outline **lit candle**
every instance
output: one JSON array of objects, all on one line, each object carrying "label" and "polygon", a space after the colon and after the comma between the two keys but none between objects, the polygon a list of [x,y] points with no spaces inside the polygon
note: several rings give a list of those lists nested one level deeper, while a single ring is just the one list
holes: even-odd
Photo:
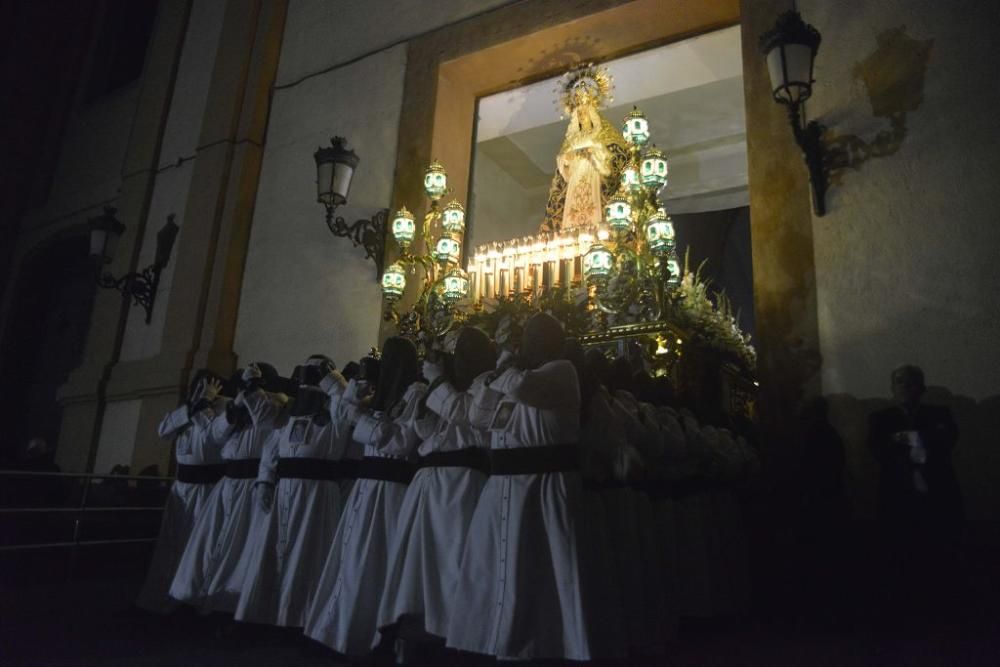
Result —
[{"label": "lit candle", "polygon": [[490,299],[494,298],[494,275],[491,267],[490,269],[484,273],[483,290],[483,296]]},{"label": "lit candle", "polygon": [[573,268],[573,259],[562,259],[560,263],[560,285],[565,288],[569,288],[572,282]]},{"label": "lit candle", "polygon": [[553,275],[555,268],[555,261],[546,261],[543,266],[543,289],[547,291],[552,288],[553,279]]},{"label": "lit candle", "polygon": [[507,296],[509,291],[509,270],[502,267],[499,271],[499,296]]}]

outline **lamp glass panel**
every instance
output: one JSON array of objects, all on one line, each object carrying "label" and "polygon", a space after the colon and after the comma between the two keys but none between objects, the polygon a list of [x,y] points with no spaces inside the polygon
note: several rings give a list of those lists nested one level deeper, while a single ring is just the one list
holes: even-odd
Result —
[{"label": "lamp glass panel", "polygon": [[105,244],[108,234],[107,230],[97,229],[92,229],[90,232],[90,255],[104,259]]},{"label": "lamp glass panel", "polygon": [[341,204],[346,203],[353,174],[354,169],[352,166],[342,163],[335,163],[332,179],[332,189],[335,203]]},{"label": "lamp glass panel", "polygon": [[[772,88],[777,96],[788,102],[794,103],[803,101],[811,95],[811,80],[813,53],[808,45],[791,43],[773,48],[766,56],[766,61]],[[784,78],[787,71],[787,80]],[[784,61],[784,70],[782,66]]]},{"label": "lamp glass panel", "polygon": [[321,162],[317,164],[317,187],[318,201],[325,203],[331,202],[330,192],[333,175],[333,163],[328,161],[326,162]]},{"label": "lamp glass panel", "polygon": [[120,235],[113,230],[106,231],[106,240],[104,246],[104,254],[105,262],[110,262],[113,260]]}]

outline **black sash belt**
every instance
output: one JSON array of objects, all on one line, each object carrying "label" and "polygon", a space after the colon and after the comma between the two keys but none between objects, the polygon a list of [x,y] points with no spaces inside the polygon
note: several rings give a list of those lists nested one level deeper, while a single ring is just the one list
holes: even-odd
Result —
[{"label": "black sash belt", "polygon": [[412,480],[415,470],[412,464],[403,460],[378,457],[365,457],[361,460],[358,474],[359,478],[379,480],[407,484]]},{"label": "black sash belt", "polygon": [[176,471],[176,481],[194,484],[211,484],[216,482],[223,477],[226,468],[225,464],[204,464],[202,465],[177,463]]},{"label": "black sash belt", "polygon": [[462,467],[475,469],[486,475],[490,475],[490,462],[488,450],[476,447],[471,447],[453,451],[441,452],[434,452],[419,459],[417,468],[436,467]]},{"label": "black sash belt", "polygon": [[532,474],[578,471],[580,467],[579,462],[580,450],[576,444],[560,444],[536,447],[524,447],[509,449],[490,449],[491,475],[509,475]]},{"label": "black sash belt", "polygon": [[356,471],[356,465],[346,465],[347,461],[312,458],[283,457],[278,459],[277,468],[277,478],[291,478],[335,481],[349,476]]},{"label": "black sash belt", "polygon": [[225,477],[237,479],[250,479],[258,477],[260,458],[254,458],[252,459],[241,459],[227,460],[224,465],[225,467]]}]

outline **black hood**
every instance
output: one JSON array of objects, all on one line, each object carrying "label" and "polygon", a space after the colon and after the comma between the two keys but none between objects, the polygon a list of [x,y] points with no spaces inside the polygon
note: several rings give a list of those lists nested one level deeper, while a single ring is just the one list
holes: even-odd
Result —
[{"label": "black hood", "polygon": [[370,408],[375,411],[388,411],[394,404],[400,400],[409,386],[418,379],[420,373],[416,348],[410,340],[398,336],[387,339],[383,349],[377,386]]},{"label": "black hood", "polygon": [[535,369],[546,363],[560,358],[563,351],[565,335],[562,326],[557,319],[546,313],[537,313],[528,320],[524,328],[518,360],[518,367],[529,370]]},{"label": "black hood", "polygon": [[486,333],[476,327],[464,327],[459,334],[455,347],[450,370],[447,374],[453,386],[460,391],[464,391],[468,389],[476,377],[495,368],[496,362],[496,354],[494,345]]}]

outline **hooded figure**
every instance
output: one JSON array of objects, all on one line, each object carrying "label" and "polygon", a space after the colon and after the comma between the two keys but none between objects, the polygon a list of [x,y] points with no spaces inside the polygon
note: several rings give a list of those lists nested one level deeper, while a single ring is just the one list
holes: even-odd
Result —
[{"label": "hooded figure", "polygon": [[559,659],[590,660],[592,655],[584,603],[588,594],[578,538],[582,493],[579,473],[580,393],[576,370],[571,362],[560,358],[565,340],[560,324],[548,314],[536,314],[528,320],[515,364],[486,379],[487,388],[473,410],[493,407],[488,429],[491,433],[491,472],[471,520],[453,599],[446,638],[449,647],[510,659]]},{"label": "hooded figure", "polygon": [[495,365],[496,354],[493,343],[485,333],[473,327],[465,327],[458,332],[450,364],[425,362],[423,375],[433,383],[424,403],[432,419],[417,423],[422,427],[419,468],[406,492],[389,558],[390,563],[382,596],[378,625],[380,629],[398,623],[401,638],[424,637],[428,634],[444,637],[451,614],[452,592],[457,584],[460,562],[473,513],[487,479],[489,438],[488,425],[491,414],[473,410],[473,405],[485,390],[485,382]]},{"label": "hooded figure", "polygon": [[367,655],[377,636],[377,611],[387,570],[388,552],[408,483],[414,471],[409,460],[420,441],[419,407],[427,386],[416,381],[419,374],[416,347],[406,338],[396,337],[387,340],[384,347],[378,385],[371,403],[371,413],[360,416],[354,430],[353,439],[364,446],[364,455],[357,480],[345,504],[345,513],[339,525],[306,619],[305,633],[339,652],[352,655]]},{"label": "hooded figure", "polygon": [[177,607],[177,601],[170,598],[168,592],[189,537],[213,489],[223,473],[221,450],[225,442],[224,430],[212,428],[213,420],[225,414],[227,400],[220,396],[223,384],[222,378],[207,369],[201,369],[194,376],[185,399],[178,408],[168,413],[160,423],[159,437],[174,444],[177,463],[176,480],[172,485],[164,510],[159,536],[144,584],[136,601],[137,606],[150,611],[166,613]]},{"label": "hooded figure", "polygon": [[239,375],[242,388],[225,412],[214,419],[211,425],[212,437],[226,440],[221,452],[225,465],[224,476],[213,490],[191,534],[170,589],[170,595],[179,600],[200,606],[203,611],[235,611],[240,586],[246,572],[241,571],[243,551],[252,525],[258,523],[260,510],[255,484],[265,443],[271,435],[285,397],[271,392],[280,378],[271,364],[257,362],[247,366]]},{"label": "hooded figure", "polygon": [[237,620],[291,627],[301,627],[326,555],[330,548],[342,510],[341,490],[338,483],[343,473],[340,460],[346,447],[346,440],[337,437],[329,407],[332,398],[318,386],[324,378],[334,373],[333,361],[322,355],[313,355],[292,374],[300,384],[290,407],[287,422],[277,429],[264,450],[257,477],[258,497],[264,516],[252,528],[246,551],[245,574],[235,615]]}]

